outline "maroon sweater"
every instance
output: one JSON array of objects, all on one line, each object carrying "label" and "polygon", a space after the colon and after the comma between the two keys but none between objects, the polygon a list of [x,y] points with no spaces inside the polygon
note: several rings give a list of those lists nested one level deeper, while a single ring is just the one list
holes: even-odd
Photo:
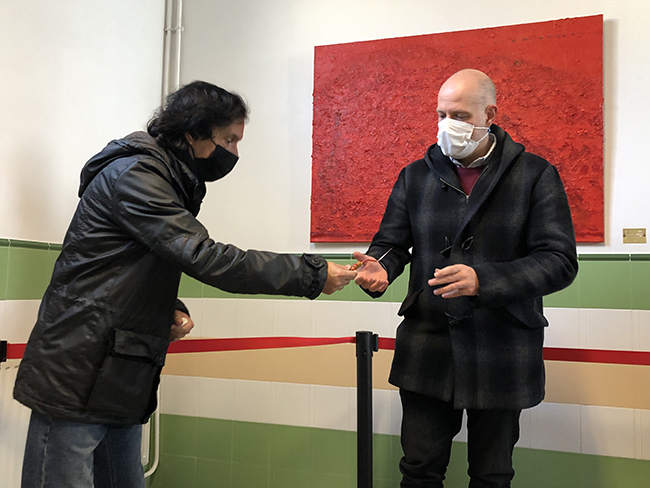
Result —
[{"label": "maroon sweater", "polygon": [[484,167],[469,168],[458,166],[455,167],[459,180],[464,191],[466,195],[470,195],[474,185],[480,176],[484,168]]}]

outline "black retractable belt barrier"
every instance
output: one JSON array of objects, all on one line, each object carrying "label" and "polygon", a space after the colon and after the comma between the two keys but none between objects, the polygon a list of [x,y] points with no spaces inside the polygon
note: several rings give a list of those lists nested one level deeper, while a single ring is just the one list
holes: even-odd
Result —
[{"label": "black retractable belt barrier", "polygon": [[7,359],[7,341],[0,341],[0,363],[6,361]]},{"label": "black retractable belt barrier", "polygon": [[373,435],[372,388],[372,361],[373,351],[378,351],[378,335],[368,331],[356,331],[357,380],[357,470],[358,488],[372,488],[373,484]]}]

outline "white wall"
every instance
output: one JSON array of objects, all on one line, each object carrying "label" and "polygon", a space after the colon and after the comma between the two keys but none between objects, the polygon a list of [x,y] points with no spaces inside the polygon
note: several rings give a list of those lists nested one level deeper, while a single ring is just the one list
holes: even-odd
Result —
[{"label": "white wall", "polygon": [[[597,14],[605,14],[605,136],[606,244],[580,246],[580,252],[650,252],[647,245],[622,245],[622,227],[650,227],[650,193],[646,189],[650,167],[643,158],[649,101],[646,87],[650,74],[650,32],[646,27],[650,14],[649,0],[547,0],[469,0],[465,2],[444,2],[440,0],[239,0],[235,2],[208,0],[185,0],[181,82],[204,78],[246,96],[252,110],[237,169],[227,178],[211,185],[200,217],[216,239],[248,247],[297,252],[313,249],[322,252],[346,252],[366,246],[309,244],[313,49],[317,45],[479,28]],[[0,237],[61,242],[75,205],[80,166],[109,140],[142,128],[159,103],[162,57],[163,0],[65,0],[0,0],[0,185]]]},{"label": "white wall", "polygon": [[581,0],[572,2],[553,0],[470,0],[463,2],[435,0],[339,0],[315,1],[293,0],[218,2],[211,0],[185,1],[181,82],[186,83],[195,79],[205,79],[243,94],[251,106],[251,116],[240,150],[241,162],[229,177],[212,185],[200,217],[216,238],[243,246],[297,252],[312,248],[322,252],[345,252],[366,247],[362,245],[309,245],[309,226],[313,69],[314,46],[319,45],[508,25],[599,14],[604,14],[606,241],[605,245],[581,245],[579,252],[648,252],[648,245],[622,245],[622,227],[650,227],[650,193],[646,190],[650,175],[650,165],[643,158],[647,116],[650,106],[646,85],[650,79],[650,29],[650,2],[646,0]]},{"label": "white wall", "polygon": [[53,242],[61,242],[77,202],[77,191],[80,170],[86,160],[100,150],[109,140],[143,128],[153,111],[160,103],[162,71],[162,52],[164,17],[164,0],[56,0],[0,0],[0,161],[0,237]]}]

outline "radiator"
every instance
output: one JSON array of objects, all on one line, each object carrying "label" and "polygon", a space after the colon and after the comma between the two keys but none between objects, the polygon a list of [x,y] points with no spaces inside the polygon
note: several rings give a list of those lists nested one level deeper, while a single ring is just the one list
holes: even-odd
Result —
[{"label": "radiator", "polygon": [[14,400],[12,394],[14,384],[20,360],[9,360],[0,364],[0,488],[20,488],[21,470],[28,424],[31,411]]}]

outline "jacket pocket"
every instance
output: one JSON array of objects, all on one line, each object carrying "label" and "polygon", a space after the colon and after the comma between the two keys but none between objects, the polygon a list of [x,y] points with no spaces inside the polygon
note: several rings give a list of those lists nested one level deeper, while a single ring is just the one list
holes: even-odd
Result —
[{"label": "jacket pocket", "polygon": [[508,312],[529,328],[540,328],[548,326],[548,321],[541,312],[537,311],[534,307],[534,302],[530,301],[520,301],[507,304],[505,307]]},{"label": "jacket pocket", "polygon": [[144,418],[156,409],[156,392],[169,341],[154,336],[119,329],[114,331],[114,336],[93,387],[87,405],[88,410],[96,414],[119,420],[130,420]]},{"label": "jacket pocket", "polygon": [[402,303],[399,310],[397,314],[400,316],[406,316],[408,312],[413,312],[413,307],[416,303],[423,289],[418,289],[418,290],[408,295]]}]

